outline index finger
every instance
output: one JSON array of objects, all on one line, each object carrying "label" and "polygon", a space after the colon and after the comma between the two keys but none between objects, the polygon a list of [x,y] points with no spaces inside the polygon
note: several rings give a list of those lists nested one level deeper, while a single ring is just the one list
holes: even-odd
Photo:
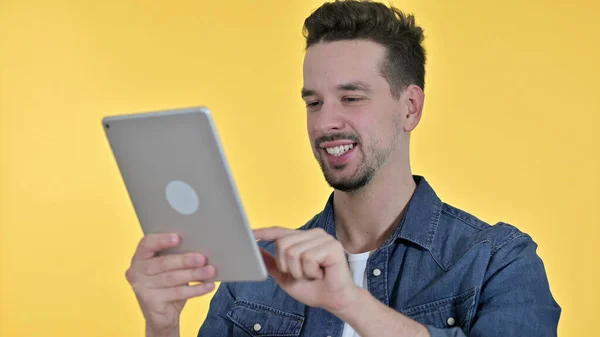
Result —
[{"label": "index finger", "polygon": [[295,233],[295,230],[281,227],[270,227],[266,228],[262,228],[253,230],[254,235],[257,240],[272,241],[279,239],[279,238],[287,236]]},{"label": "index finger", "polygon": [[170,248],[177,246],[180,240],[179,234],[174,233],[159,233],[155,234],[149,234],[143,237],[140,241],[138,245],[135,253],[133,257],[133,260],[149,259],[155,256],[157,252]]}]

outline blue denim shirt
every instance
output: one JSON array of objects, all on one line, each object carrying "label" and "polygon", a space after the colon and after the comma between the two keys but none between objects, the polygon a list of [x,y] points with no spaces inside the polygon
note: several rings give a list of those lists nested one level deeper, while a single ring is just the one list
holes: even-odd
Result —
[{"label": "blue denim shirt", "polygon": [[[487,337],[514,336],[543,337],[556,336],[561,309],[552,296],[543,263],[536,253],[536,244],[531,237],[508,224],[501,222],[491,226],[471,215],[441,201],[423,177],[415,176],[417,187],[409,203],[404,217],[391,237],[369,257],[367,264],[367,288],[373,296],[388,306],[426,326],[432,337],[455,336]],[[270,276],[265,282],[222,283],[211,301],[208,314],[199,331],[199,337],[295,336],[308,337],[341,337],[344,322],[323,309],[307,306],[295,300],[282,290]],[[335,237],[333,193],[323,210],[300,229],[322,228]],[[274,253],[274,243],[261,242],[261,246]]]}]

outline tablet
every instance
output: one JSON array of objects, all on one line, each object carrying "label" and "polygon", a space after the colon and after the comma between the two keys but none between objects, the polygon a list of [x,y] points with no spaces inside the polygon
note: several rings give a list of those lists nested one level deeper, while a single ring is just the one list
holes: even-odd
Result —
[{"label": "tablet", "polygon": [[267,279],[267,272],[247,218],[225,156],[209,109],[201,107],[139,113],[105,117],[101,122],[138,220],[145,234],[155,233],[178,232],[183,239],[178,247],[164,251],[162,254],[192,252],[202,253],[218,271],[214,281],[258,281]]}]

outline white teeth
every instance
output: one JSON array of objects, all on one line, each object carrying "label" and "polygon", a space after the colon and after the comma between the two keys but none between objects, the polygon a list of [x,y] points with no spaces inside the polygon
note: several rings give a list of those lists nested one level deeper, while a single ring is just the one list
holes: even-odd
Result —
[{"label": "white teeth", "polygon": [[327,152],[332,155],[337,157],[343,154],[349,150],[353,148],[353,144],[349,144],[347,145],[343,145],[335,147],[327,148],[326,149]]}]

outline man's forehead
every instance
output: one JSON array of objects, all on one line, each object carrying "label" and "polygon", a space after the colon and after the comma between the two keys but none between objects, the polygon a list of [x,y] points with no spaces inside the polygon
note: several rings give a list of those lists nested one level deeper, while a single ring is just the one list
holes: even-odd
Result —
[{"label": "man's forehead", "polygon": [[335,41],[337,42],[320,43],[309,48],[306,54],[303,67],[304,88],[309,91],[332,90],[339,90],[344,87],[353,86],[361,89],[372,89],[383,79],[381,75],[380,66],[384,53],[381,46],[367,41]]},{"label": "man's forehead", "polygon": [[305,62],[312,62],[320,60],[324,58],[337,60],[341,59],[358,60],[368,60],[374,62],[380,61],[385,54],[386,48],[381,44],[368,40],[356,39],[358,40],[344,40],[327,42],[320,42],[313,45],[306,50],[305,58]]},{"label": "man's forehead", "polygon": [[380,45],[369,41],[359,40],[348,41],[322,42],[310,47],[307,51],[304,59],[303,70],[305,78],[310,77],[344,76],[345,75],[350,78],[338,79],[343,82],[351,81],[356,79],[351,77],[361,76],[376,75],[379,71],[381,62],[385,54],[385,49]]}]

